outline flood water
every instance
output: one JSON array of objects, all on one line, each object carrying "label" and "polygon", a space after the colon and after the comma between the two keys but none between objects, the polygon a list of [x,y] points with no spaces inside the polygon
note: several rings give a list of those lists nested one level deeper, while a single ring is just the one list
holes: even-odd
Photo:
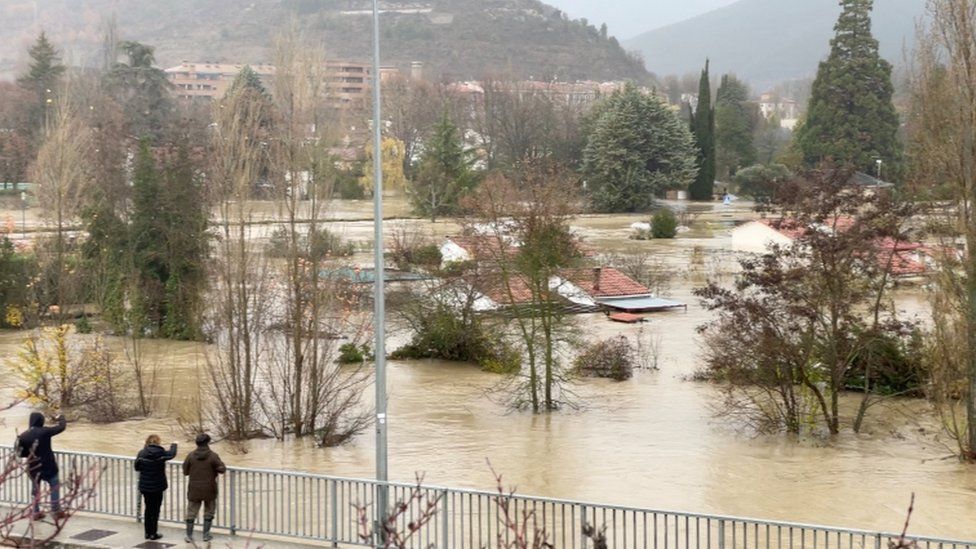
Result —
[{"label": "flood water", "polygon": [[[723,229],[728,214],[718,212],[709,219],[712,235],[693,233],[669,242],[627,242],[628,227],[638,216],[591,216],[578,220],[578,230],[597,249],[626,252],[638,246],[653,252],[675,270],[670,295],[689,304],[688,310],[653,315],[645,329],[660,337],[660,371],[642,371],[629,381],[586,380],[574,387],[581,409],[545,415],[511,412],[489,395],[500,379],[469,365],[435,361],[389,362],[389,466],[392,479],[412,482],[416,473],[424,473],[427,483],[485,489],[494,487],[486,459],[521,493],[611,503],[893,531],[901,528],[912,491],[917,495],[910,533],[976,540],[976,469],[949,458],[952,450],[937,438],[938,424],[923,401],[894,399],[871,410],[864,434],[845,433],[832,440],[794,440],[778,436],[758,437],[737,431],[726,419],[713,417],[711,405],[721,397],[714,386],[685,380],[698,367],[695,327],[709,318],[692,297],[690,290],[727,259],[728,238]],[[160,373],[156,388],[161,411],[156,418],[111,425],[72,424],[56,441],[56,448],[134,455],[149,432],[182,441],[181,456],[188,447],[174,418],[191,410],[204,365],[202,344],[153,341],[148,352]],[[318,449],[306,441],[252,441],[244,455],[218,443],[216,447],[232,465],[306,470],[344,476],[372,477],[374,449],[371,431],[338,448]],[[579,320],[588,338],[597,339],[621,333],[634,335],[638,328],[609,322],[601,315],[582,315]],[[334,228],[351,240],[368,240],[372,226],[369,222],[341,222]],[[908,312],[924,314],[925,298],[917,289],[900,292],[898,303]],[[24,426],[29,409],[18,408],[2,414],[9,436]],[[13,357],[24,334],[0,333],[0,356]],[[411,222],[413,227],[439,236],[458,230],[450,223]],[[703,250],[707,259],[695,270],[688,267],[689,258]],[[849,396],[845,408],[853,410],[857,396]]]}]

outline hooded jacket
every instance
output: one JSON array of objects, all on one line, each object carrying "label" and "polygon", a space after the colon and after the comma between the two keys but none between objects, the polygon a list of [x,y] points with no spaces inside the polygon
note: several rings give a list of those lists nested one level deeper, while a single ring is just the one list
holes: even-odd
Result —
[{"label": "hooded jacket", "polygon": [[159,493],[164,491],[169,487],[166,472],[166,461],[176,458],[177,446],[174,442],[170,447],[168,451],[158,445],[148,445],[140,451],[134,464],[135,470],[139,472],[138,488],[141,493]]},{"label": "hooded jacket", "polygon": [[29,429],[19,435],[17,443],[20,456],[28,458],[28,465],[31,475],[47,481],[56,476],[59,470],[51,444],[51,438],[65,430],[66,426],[66,421],[63,415],[59,416],[57,425],[52,427],[44,427],[45,419],[43,414],[39,412],[32,412],[29,418]]},{"label": "hooded jacket", "polygon": [[227,469],[218,454],[214,452],[207,446],[199,446],[189,454],[183,463],[183,473],[188,477],[187,500],[194,502],[215,500],[217,496],[217,476],[224,473]]}]

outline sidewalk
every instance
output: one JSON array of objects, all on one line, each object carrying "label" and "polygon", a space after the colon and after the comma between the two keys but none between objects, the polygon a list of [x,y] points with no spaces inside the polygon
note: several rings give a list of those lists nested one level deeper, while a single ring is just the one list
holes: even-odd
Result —
[{"label": "sidewalk", "polygon": [[[55,540],[55,547],[74,548],[116,548],[161,549],[194,547],[205,548],[209,547],[242,549],[263,547],[267,549],[308,548],[313,546],[322,547],[323,543],[310,541],[306,543],[296,540],[283,541],[279,538],[252,537],[246,533],[235,536],[226,535],[226,531],[214,530],[214,538],[209,544],[201,541],[201,526],[197,523],[195,531],[196,544],[188,544],[183,541],[185,530],[183,526],[170,523],[160,523],[159,531],[164,537],[157,541],[148,541],[144,539],[143,525],[129,518],[121,518],[99,517],[83,515],[73,515]],[[43,535],[54,527],[45,522],[38,529],[38,534]]]}]

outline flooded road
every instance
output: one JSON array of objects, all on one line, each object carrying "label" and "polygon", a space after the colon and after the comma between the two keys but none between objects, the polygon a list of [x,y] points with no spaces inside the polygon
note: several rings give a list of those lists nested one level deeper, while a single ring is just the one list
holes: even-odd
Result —
[{"label": "flooded road", "polygon": [[[976,540],[976,468],[946,458],[952,452],[937,440],[938,424],[923,401],[893,400],[872,409],[863,434],[846,433],[830,441],[756,437],[736,431],[726,419],[713,417],[711,405],[721,397],[713,386],[685,380],[698,367],[695,327],[709,317],[691,297],[691,289],[730,261],[721,251],[729,245],[720,213],[703,228],[673,241],[636,242],[625,240],[635,216],[589,216],[576,223],[592,246],[621,253],[644,247],[674,269],[671,296],[689,303],[688,311],[654,314],[646,328],[660,338],[660,371],[641,371],[631,380],[620,383],[589,379],[574,386],[581,409],[542,416],[508,411],[489,395],[500,378],[469,365],[435,361],[389,362],[389,446],[391,479],[412,481],[416,472],[425,473],[427,483],[486,489],[494,488],[486,459],[521,493],[612,503],[894,531],[901,529],[911,492],[917,495],[910,533]],[[149,431],[182,441],[181,456],[188,449],[175,418],[192,412],[205,361],[202,344],[153,342],[149,351],[159,372],[157,389],[160,413],[157,418],[106,425],[74,424],[55,441],[58,448],[134,455]],[[372,477],[374,452],[372,430],[342,447],[321,450],[304,441],[251,441],[247,454],[233,454],[225,444],[216,446],[231,465],[308,470],[344,476]],[[597,339],[621,333],[634,335],[639,328],[607,322],[602,315],[584,315],[578,318],[588,338]],[[351,240],[368,240],[371,222],[340,223],[335,229]],[[907,311],[924,313],[925,297],[915,290],[900,293],[898,302]],[[20,408],[3,413],[5,431],[12,437],[15,428],[23,428],[29,410]],[[13,357],[23,333],[0,333],[0,356]],[[450,222],[411,222],[413,226],[440,236],[457,230]],[[704,250],[706,259],[696,267],[688,267],[689,259]],[[852,413],[857,398],[850,395],[844,405]]]}]

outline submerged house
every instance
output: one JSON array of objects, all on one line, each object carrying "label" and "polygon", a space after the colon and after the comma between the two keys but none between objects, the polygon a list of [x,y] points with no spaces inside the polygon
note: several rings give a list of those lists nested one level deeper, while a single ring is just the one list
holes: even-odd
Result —
[{"label": "submerged house", "polygon": [[688,307],[683,303],[654,296],[647,287],[612,267],[598,267],[590,269],[578,269],[568,270],[549,280],[549,288],[576,305],[591,310],[611,310],[632,313],[658,311]]},{"label": "submerged house", "polygon": [[[769,251],[772,246],[789,246],[809,230],[816,230],[788,220],[770,219],[765,218],[760,220],[750,221],[737,226],[731,230],[732,250],[738,252],[761,254]],[[932,257],[932,249],[920,243],[884,238],[877,241],[877,260],[881,266],[890,266],[891,275],[900,278],[910,278],[923,276],[931,271]],[[851,221],[846,222],[842,219],[838,219],[837,227],[840,231],[850,226]]]}]

